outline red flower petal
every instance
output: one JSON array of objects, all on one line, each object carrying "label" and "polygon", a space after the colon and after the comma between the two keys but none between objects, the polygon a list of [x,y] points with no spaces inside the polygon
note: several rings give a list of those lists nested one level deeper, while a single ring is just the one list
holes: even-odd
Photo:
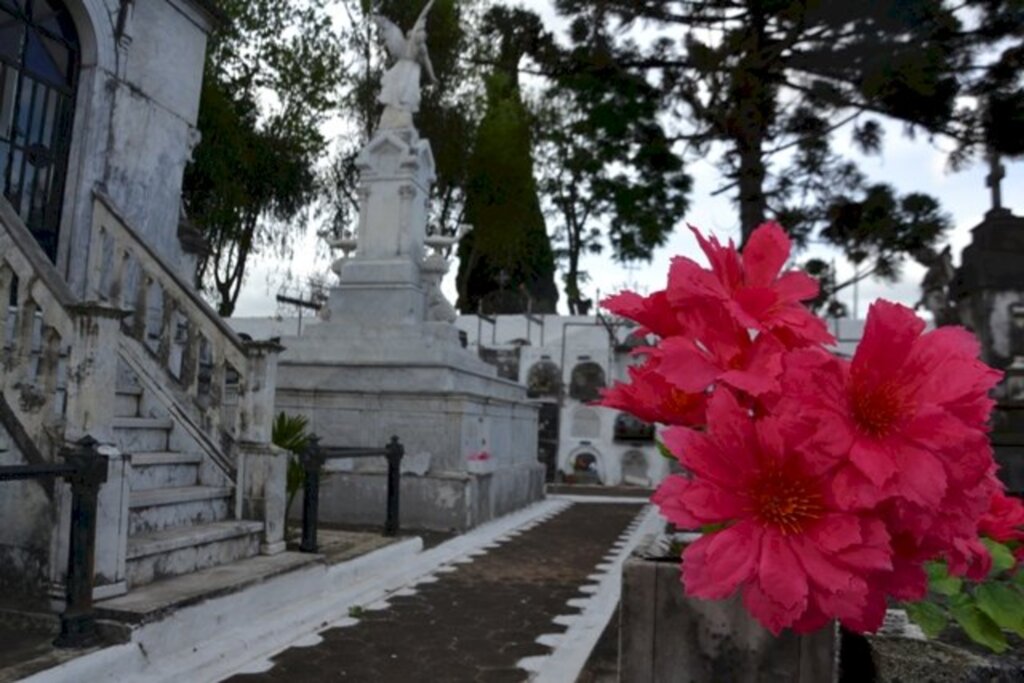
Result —
[{"label": "red flower petal", "polygon": [[[790,239],[782,227],[775,222],[767,222],[758,227],[751,235],[743,249],[743,265],[748,284],[755,287],[768,287],[776,278],[788,259],[791,248]],[[816,292],[810,298],[816,296]]]}]

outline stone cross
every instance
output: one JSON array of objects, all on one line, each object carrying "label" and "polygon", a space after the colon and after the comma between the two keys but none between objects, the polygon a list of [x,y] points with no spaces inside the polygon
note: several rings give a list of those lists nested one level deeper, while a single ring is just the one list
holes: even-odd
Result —
[{"label": "stone cross", "polygon": [[990,168],[990,172],[986,177],[986,185],[991,189],[992,197],[992,210],[998,210],[1002,208],[1001,182],[1005,177],[1005,168],[1001,162],[999,155],[993,152],[988,154],[988,161]]}]

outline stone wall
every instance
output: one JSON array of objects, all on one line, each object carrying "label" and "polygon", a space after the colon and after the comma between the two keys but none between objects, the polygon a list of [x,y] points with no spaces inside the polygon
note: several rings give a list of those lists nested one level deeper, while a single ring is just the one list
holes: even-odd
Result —
[{"label": "stone wall", "polygon": [[191,279],[195,260],[183,251],[178,238],[183,172],[199,139],[196,126],[207,36],[215,21],[199,1],[187,0],[136,0],[130,7],[123,35],[117,35],[120,0],[65,0],[74,17],[83,44],[82,65],[79,82],[58,264],[75,292],[84,293],[94,189],[101,186],[132,225],[167,262],[179,266],[186,279]]},{"label": "stone wall", "polygon": [[[30,606],[44,603],[51,533],[53,526],[53,507],[49,492],[43,483],[35,481],[19,482],[0,482],[0,583],[0,606]],[[0,466],[27,464],[5,428],[0,424]]]}]

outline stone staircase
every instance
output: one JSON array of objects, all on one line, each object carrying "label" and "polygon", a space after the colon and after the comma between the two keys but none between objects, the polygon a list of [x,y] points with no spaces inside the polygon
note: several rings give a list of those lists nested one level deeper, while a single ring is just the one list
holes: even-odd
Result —
[{"label": "stone staircase", "polygon": [[147,416],[147,412],[156,412],[144,400],[144,390],[135,383],[121,382],[116,395],[115,439],[123,452],[130,454],[131,463],[127,560],[127,579],[129,589],[158,580],[255,556],[259,553],[263,522],[234,519],[234,486],[220,473],[209,467],[203,467],[203,457],[199,453],[176,449],[175,424],[170,418]]},{"label": "stone staircase", "polygon": [[[0,393],[11,408],[9,418],[38,450],[40,463],[56,463],[65,447],[74,447],[85,437],[116,446],[106,453],[109,477],[99,492],[95,561],[96,593],[114,597],[141,585],[264,554],[284,552],[285,484],[287,463],[269,445],[279,344],[242,340],[170,265],[136,234],[105,196],[96,190],[85,290],[73,293],[9,203],[0,196],[0,298],[8,307],[0,319]],[[60,539],[71,516],[69,496],[54,496],[54,510],[41,511],[25,523],[49,525],[50,536]],[[58,599],[68,563],[59,551],[48,554],[47,579]]]}]

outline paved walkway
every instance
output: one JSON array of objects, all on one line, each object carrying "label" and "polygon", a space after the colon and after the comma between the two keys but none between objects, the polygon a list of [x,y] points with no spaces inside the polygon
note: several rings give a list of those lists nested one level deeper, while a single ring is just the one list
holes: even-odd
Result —
[{"label": "paved walkway", "polygon": [[321,643],[307,647],[294,647],[272,658],[273,667],[264,673],[238,675],[228,680],[237,683],[342,681],[377,682],[467,682],[494,683],[526,681],[528,674],[516,666],[521,659],[549,654],[551,650],[535,641],[542,635],[563,633],[566,628],[553,622],[554,617],[579,613],[566,602],[584,597],[579,588],[593,581],[588,579],[643,508],[636,503],[575,503],[555,516],[447,573],[439,573],[436,580],[390,596],[388,608],[354,613],[359,623],[320,632]]}]

